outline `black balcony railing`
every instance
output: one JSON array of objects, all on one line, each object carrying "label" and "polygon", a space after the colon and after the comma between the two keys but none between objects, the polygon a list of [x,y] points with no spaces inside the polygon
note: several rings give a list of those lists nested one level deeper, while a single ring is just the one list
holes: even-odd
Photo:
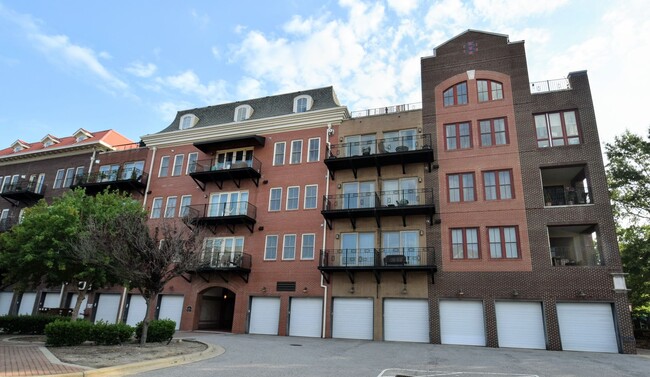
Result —
[{"label": "black balcony railing", "polygon": [[3,186],[0,195],[1,196],[6,199],[26,203],[34,202],[44,197],[46,186],[43,184],[38,184],[36,180],[20,179]]},{"label": "black balcony railing", "polygon": [[584,187],[574,188],[550,187],[543,189],[544,193],[545,206],[583,205],[586,204],[592,204],[593,202],[592,195],[588,188]]},{"label": "black balcony railing", "polygon": [[251,179],[257,187],[261,176],[262,163],[254,156],[249,159],[240,161],[220,162],[215,159],[197,161],[195,164],[190,166],[190,175],[200,187],[203,190],[205,190],[205,185],[209,182],[214,182],[221,190],[224,180],[232,180],[239,189],[241,183],[241,179]]},{"label": "black balcony railing", "polygon": [[231,252],[205,251],[201,254],[200,269],[204,270],[213,269],[220,269],[224,270],[235,269],[241,269],[250,270],[251,266],[251,255],[240,251]]},{"label": "black balcony railing", "polygon": [[245,224],[252,234],[253,226],[256,222],[256,207],[245,200],[236,202],[229,202],[212,204],[192,205],[187,207],[187,214],[185,218],[186,223],[201,225],[212,226],[225,225],[233,234],[235,231],[234,226],[238,224]]},{"label": "black balcony railing", "polygon": [[106,172],[91,172],[75,176],[74,181],[71,187],[82,187],[90,194],[95,194],[102,191],[109,186],[115,189],[127,191],[135,190],[144,196],[144,188],[146,187],[148,179],[148,173],[136,168],[126,168],[122,167],[117,169]]},{"label": "black balcony railing", "polygon": [[550,249],[553,266],[597,266],[602,265],[602,260],[599,252],[597,246],[590,246],[582,245],[577,248],[561,246],[552,246]]}]

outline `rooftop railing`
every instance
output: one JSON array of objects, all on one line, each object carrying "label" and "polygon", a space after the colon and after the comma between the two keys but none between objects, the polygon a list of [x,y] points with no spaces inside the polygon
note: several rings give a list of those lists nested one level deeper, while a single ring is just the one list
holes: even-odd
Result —
[{"label": "rooftop railing", "polygon": [[336,158],[360,156],[366,156],[418,150],[431,149],[431,134],[418,134],[411,136],[393,137],[381,139],[359,141],[357,142],[349,142],[330,145],[330,149],[329,158]]},{"label": "rooftop railing", "polygon": [[566,78],[559,79],[540,81],[531,83],[531,93],[533,94],[540,93],[544,93],[548,92],[566,90],[570,90],[571,88],[569,80]]},{"label": "rooftop railing", "polygon": [[355,111],[351,112],[351,117],[354,118],[372,116],[388,114],[414,110],[421,109],[422,107],[422,103],[413,103],[409,104],[405,104],[389,106],[377,108]]}]

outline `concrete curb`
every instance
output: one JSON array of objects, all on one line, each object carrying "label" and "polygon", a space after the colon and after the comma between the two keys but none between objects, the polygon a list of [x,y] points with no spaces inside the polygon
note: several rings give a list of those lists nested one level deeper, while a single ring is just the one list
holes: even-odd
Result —
[{"label": "concrete curb", "polygon": [[53,375],[33,376],[36,377],[97,377],[120,376],[129,375],[159,369],[196,362],[218,356],[224,353],[225,349],[221,346],[208,344],[197,340],[182,340],[188,342],[193,342],[205,344],[208,347],[203,351],[191,354],[175,356],[164,358],[133,363],[109,367],[94,369],[72,373],[58,374]]}]

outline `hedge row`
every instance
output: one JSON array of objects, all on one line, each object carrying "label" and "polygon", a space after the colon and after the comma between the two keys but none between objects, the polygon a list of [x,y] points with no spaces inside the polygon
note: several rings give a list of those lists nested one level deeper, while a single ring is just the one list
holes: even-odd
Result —
[{"label": "hedge row", "polygon": [[81,319],[76,321],[58,321],[48,324],[45,328],[45,333],[47,337],[46,344],[50,346],[74,346],[79,345],[86,341],[93,341],[99,345],[109,345],[120,344],[131,339],[134,332],[134,328],[128,325],[120,323],[116,324],[109,324],[101,321],[95,324]]},{"label": "hedge row", "polygon": [[40,335],[44,334],[46,325],[55,321],[69,321],[69,317],[46,315],[36,315],[32,316],[28,315],[23,315],[19,316],[13,315],[8,315],[4,316],[0,316],[0,330],[6,334],[36,334]]},{"label": "hedge row", "polygon": [[[147,333],[147,342],[161,342],[165,341],[169,342],[172,338],[175,332],[176,325],[175,321],[168,319],[164,319],[162,320],[154,320],[150,322]],[[142,322],[139,322],[136,327],[136,339],[140,339],[142,331]]]}]

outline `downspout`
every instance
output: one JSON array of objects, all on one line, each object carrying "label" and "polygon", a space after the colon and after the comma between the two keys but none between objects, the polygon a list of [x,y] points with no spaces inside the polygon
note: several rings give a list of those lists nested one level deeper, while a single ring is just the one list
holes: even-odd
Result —
[{"label": "downspout", "polygon": [[[328,286],[324,282],[324,278],[321,272],[320,285],[324,290],[323,302],[322,325],[322,332],[321,337],[326,338],[327,307],[328,293]],[[326,142],[326,159],[330,149],[330,134],[335,132],[330,121],[327,126],[325,138]],[[322,247],[324,253],[326,246],[327,222],[324,218],[323,222]],[[325,197],[329,196],[329,184],[330,176],[328,171],[325,177]],[[322,263],[322,260],[318,263]],[[323,256],[321,254],[321,259]]]},{"label": "downspout", "polygon": [[95,161],[97,149],[93,149],[93,153],[90,159],[90,162],[88,170],[89,178],[93,165]]}]

